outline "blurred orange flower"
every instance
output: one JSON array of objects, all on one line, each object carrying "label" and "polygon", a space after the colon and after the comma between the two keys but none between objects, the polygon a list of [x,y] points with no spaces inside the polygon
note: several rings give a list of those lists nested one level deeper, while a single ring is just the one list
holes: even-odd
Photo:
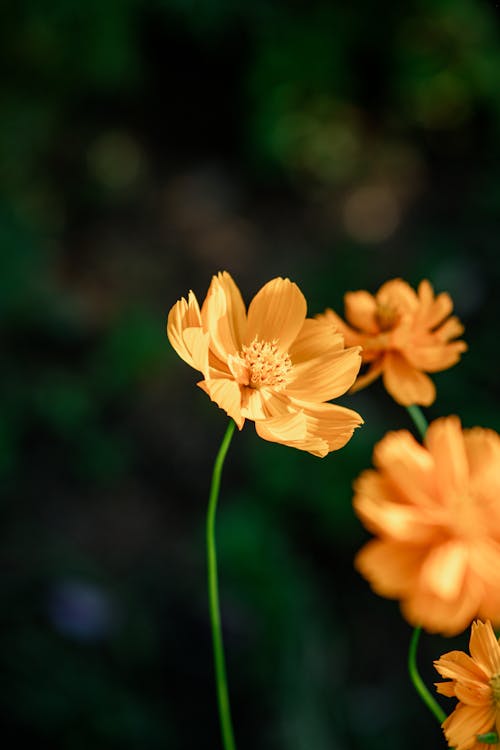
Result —
[{"label": "blurred orange flower", "polygon": [[193,291],[175,304],[168,315],[167,334],[173,347],[182,359],[203,374],[204,379],[198,384],[242,429],[245,419],[254,420],[257,432],[263,439],[291,446],[321,456],[344,445],[363,421],[359,414],[347,408],[325,402],[344,394],[354,382],[361,363],[360,346],[345,349],[342,335],[335,332],[330,323],[306,318],[306,301],[298,287],[288,279],[276,278],[266,284],[252,300],[247,313],[239,290],[228,272],[222,272],[213,278],[201,311]]},{"label": "blurred orange flower", "polygon": [[343,335],[347,346],[361,345],[363,362],[368,365],[367,371],[358,378],[352,389],[356,391],[366,386],[382,375],[385,388],[397,402],[405,406],[416,404],[428,406],[435,400],[436,392],[432,380],[424,373],[441,371],[455,364],[467,347],[464,341],[452,341],[463,333],[463,327],[456,316],[449,317],[453,307],[451,297],[446,292],[435,296],[431,284],[426,280],[421,281],[417,293],[402,279],[395,279],[385,283],[374,296],[366,291],[347,292],[344,299],[346,323],[332,310],[327,310],[318,318],[332,322]]},{"label": "blurred orange flower", "polygon": [[364,472],[355,483],[354,509],[368,529],[380,537],[369,542],[357,555],[355,565],[379,595],[400,599],[403,614],[412,625],[421,625],[429,631],[452,635],[464,630],[476,615],[500,623],[500,437],[496,432],[478,427],[462,431],[458,417],[447,417],[431,422],[422,447],[408,431],[389,432],[374,448],[374,463],[377,469]]},{"label": "blurred orange flower", "polygon": [[434,665],[439,674],[452,681],[436,683],[437,691],[442,695],[458,698],[459,702],[455,709],[442,724],[448,744],[459,750],[484,750],[493,748],[498,750],[500,743],[486,744],[478,740],[476,736],[500,731],[500,646],[490,622],[476,621],[472,625],[469,647],[470,656],[460,651],[452,651],[443,655]]}]

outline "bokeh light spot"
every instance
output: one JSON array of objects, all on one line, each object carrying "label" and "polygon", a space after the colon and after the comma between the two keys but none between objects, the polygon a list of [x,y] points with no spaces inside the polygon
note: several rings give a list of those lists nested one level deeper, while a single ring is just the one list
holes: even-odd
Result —
[{"label": "bokeh light spot", "polygon": [[381,242],[388,239],[396,230],[399,224],[401,216],[399,201],[395,193],[389,186],[377,185],[360,186],[350,193],[345,200],[342,210],[342,216],[346,232],[354,239],[361,242],[374,243]]}]

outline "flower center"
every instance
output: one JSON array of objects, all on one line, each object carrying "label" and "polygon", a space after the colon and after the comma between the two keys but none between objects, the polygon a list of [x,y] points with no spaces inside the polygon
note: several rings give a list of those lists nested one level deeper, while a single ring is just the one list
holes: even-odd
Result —
[{"label": "flower center", "polygon": [[492,692],[494,702],[498,707],[500,704],[500,674],[495,674],[490,680],[489,682]]},{"label": "flower center", "polygon": [[256,337],[250,344],[243,346],[240,356],[247,368],[248,385],[253,388],[259,388],[265,386],[270,386],[276,389],[280,390],[286,386],[292,366],[291,360],[287,352],[279,352],[278,347],[278,340],[274,339],[270,342],[259,341]]},{"label": "flower center", "polygon": [[401,316],[396,308],[388,304],[378,302],[375,317],[381,331],[387,331],[392,329],[399,321]]}]

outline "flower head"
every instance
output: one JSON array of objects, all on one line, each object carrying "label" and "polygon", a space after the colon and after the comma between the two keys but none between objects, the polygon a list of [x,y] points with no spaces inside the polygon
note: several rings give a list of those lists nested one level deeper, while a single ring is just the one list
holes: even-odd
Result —
[{"label": "flower head", "polygon": [[288,279],[276,278],[267,283],[252,300],[247,312],[239,291],[230,275],[224,272],[214,276],[201,310],[193,292],[175,304],[168,315],[167,333],[173,348],[190,365],[201,372],[205,378],[197,384],[242,428],[246,418],[254,421],[257,433],[264,439],[288,445],[322,456],[345,445],[362,421],[360,415],[347,408],[325,402],[344,394],[354,382],[361,363],[360,346],[345,349],[342,335],[334,331],[330,322],[306,318],[306,301],[297,286]]},{"label": "flower head", "polygon": [[426,279],[421,282],[416,293],[404,280],[395,279],[385,283],[374,296],[363,290],[347,293],[344,298],[346,323],[332,310],[328,310],[319,318],[331,321],[344,336],[347,346],[359,345],[363,347],[362,358],[368,369],[357,380],[351,391],[360,390],[382,375],[385,388],[398,403],[407,406],[412,404],[429,405],[435,400],[435,387],[432,381],[425,373],[437,372],[453,366],[467,348],[466,342],[453,340],[463,333],[463,327],[456,316],[449,317],[453,307],[451,297],[446,292],[435,296],[431,285]]},{"label": "flower head", "polygon": [[355,565],[379,595],[400,600],[403,614],[412,625],[421,625],[429,631],[452,635],[464,630],[476,615],[500,623],[500,437],[496,432],[478,427],[462,431],[458,417],[447,417],[431,422],[423,447],[406,431],[390,432],[374,448],[374,463],[377,469],[364,472],[355,483],[354,509],[368,529],[377,535],[357,555]]},{"label": "flower head", "polygon": [[445,654],[433,664],[442,677],[448,678],[452,681],[436,683],[437,692],[445,696],[458,698],[459,702],[454,710],[443,723],[443,729],[449,744],[459,750],[499,750],[500,743],[491,744],[482,742],[480,736],[495,732],[498,736],[500,729],[500,646],[490,622],[475,621],[472,625],[469,647],[470,656],[460,651],[453,651]]}]

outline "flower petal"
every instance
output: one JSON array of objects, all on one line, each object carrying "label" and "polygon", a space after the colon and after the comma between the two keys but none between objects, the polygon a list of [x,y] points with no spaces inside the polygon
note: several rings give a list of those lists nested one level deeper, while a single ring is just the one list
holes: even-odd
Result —
[{"label": "flower petal", "polygon": [[408,598],[400,603],[404,617],[414,626],[420,625],[430,632],[434,632],[449,636],[458,634],[468,626],[477,612],[481,598],[481,591],[471,586],[465,586],[457,598],[447,601],[420,587],[416,587]]},{"label": "flower petal", "polygon": [[385,307],[393,308],[404,315],[415,311],[418,307],[418,299],[416,294],[409,284],[401,279],[393,279],[383,284],[375,295],[377,305]]},{"label": "flower petal", "polygon": [[[470,553],[470,568],[477,576],[480,581],[485,585],[496,590],[497,594],[496,600],[500,594],[500,540],[486,536],[479,536],[478,538],[469,541]],[[493,609],[492,619],[498,623],[500,616],[500,611]],[[486,515],[485,521],[488,526],[488,519]]]},{"label": "flower petal", "polygon": [[228,355],[235,355],[240,351],[246,327],[246,317],[244,304],[239,291],[231,276],[226,271],[213,278],[201,310],[201,315],[204,328],[210,335],[211,342],[210,346],[218,358],[224,362],[227,360]]},{"label": "flower petal", "polygon": [[442,655],[438,660],[434,661],[434,667],[442,677],[449,678],[460,682],[466,685],[477,686],[484,684],[488,684],[489,676],[469,655],[457,650],[453,650]]},{"label": "flower petal", "polygon": [[434,684],[438,693],[447,697],[455,697],[455,681],[448,681],[446,682],[439,682]]},{"label": "flower petal", "polygon": [[277,340],[279,351],[286,351],[298,335],[304,323],[307,308],[305,298],[297,286],[288,279],[284,279],[279,277],[269,282],[259,291],[250,304],[248,312],[248,326],[246,334],[246,343],[250,344],[255,338],[262,341],[269,341]]},{"label": "flower petal", "polygon": [[368,581],[375,592],[380,595],[391,598],[398,598],[406,595],[414,586],[417,580],[423,554],[421,548],[405,543],[387,540],[379,540],[375,539],[368,542],[358,553],[354,562],[355,567]]},{"label": "flower petal", "polygon": [[478,706],[491,705],[491,688],[486,684],[480,684],[468,685],[458,682],[455,685],[455,696],[463,703],[467,705]]},{"label": "flower petal", "polygon": [[302,443],[306,439],[307,431],[305,415],[300,412],[293,412],[274,417],[269,417],[263,420],[256,420],[255,425],[256,431],[259,436],[269,441],[283,444],[296,446],[297,443]]},{"label": "flower petal", "polygon": [[483,592],[483,596],[477,611],[477,616],[483,619],[490,619],[496,628],[500,628],[500,589],[498,585],[492,586],[489,582],[481,581]]},{"label": "flower petal", "polygon": [[454,416],[434,420],[428,430],[424,442],[435,461],[437,469],[436,474],[436,480],[444,497],[460,497],[467,490],[468,478],[468,466],[464,438],[459,418]]},{"label": "flower petal", "polygon": [[328,444],[320,437],[309,434],[307,419],[302,409],[294,405],[282,393],[278,394],[267,392],[265,401],[262,402],[267,415],[266,420],[256,421],[256,431],[263,438],[305,451],[323,458],[328,452]]},{"label": "flower petal", "polygon": [[196,384],[208,394],[210,398],[232,418],[233,418],[240,430],[242,429],[245,420],[241,413],[241,391],[239,385],[233,380],[225,378],[220,378],[216,379],[206,379]]},{"label": "flower petal", "polygon": [[470,471],[471,480],[480,476],[484,476],[484,473],[492,471],[493,476],[488,476],[488,483],[495,476],[500,477],[500,435],[493,430],[476,427],[464,431],[465,448]]},{"label": "flower petal", "polygon": [[329,452],[343,446],[350,438],[354,430],[362,421],[360,415],[349,409],[331,404],[319,404],[288,398],[285,393],[271,394],[265,402],[265,409],[271,418],[299,412],[304,416],[306,432],[303,438],[285,444],[304,450],[318,456],[323,457]]},{"label": "flower petal", "polygon": [[[453,316],[449,318],[435,330],[434,335],[442,342],[447,342],[458,337],[464,333],[464,327],[456,316]],[[466,350],[467,346],[465,342],[461,342]]]},{"label": "flower petal", "polygon": [[317,402],[328,401],[345,393],[353,383],[361,365],[360,347],[353,348],[337,351],[332,351],[314,359],[293,366],[293,380],[286,386],[286,393],[292,398]]},{"label": "flower petal", "polygon": [[242,406],[241,410],[243,417],[254,421],[268,418],[268,412],[265,408],[265,402],[272,396],[267,389],[242,388]]},{"label": "flower petal", "polygon": [[342,334],[337,332],[333,324],[326,319],[324,320],[306,318],[302,327],[297,337],[289,348],[288,352],[293,364],[297,365],[322,356],[329,352],[344,350],[344,340]]},{"label": "flower petal", "polygon": [[345,342],[345,346],[354,346],[363,345],[367,338],[367,335],[358,332],[344,322],[342,318],[331,309],[326,309],[324,313],[316,315],[315,319],[323,323],[328,323],[334,326],[335,330],[342,334]]},{"label": "flower petal", "polygon": [[416,322],[430,330],[439,325],[443,320],[449,316],[453,308],[453,304],[450,295],[444,292],[434,297],[433,287],[428,280],[422,280],[418,286],[419,308],[416,317]]},{"label": "flower petal", "polygon": [[387,433],[382,440],[377,443],[374,449],[373,456],[374,466],[382,470],[399,498],[401,502],[408,502],[421,507],[431,509],[437,504],[435,498],[435,465],[432,457],[426,448],[416,441],[412,434],[406,430],[400,430]]},{"label": "flower petal", "polygon": [[492,676],[496,674],[500,674],[500,645],[495,635],[490,620],[484,623],[478,620],[472,623],[471,633],[469,647],[471,656],[487,675]]},{"label": "flower petal", "polygon": [[181,298],[171,309],[168,316],[166,332],[169,340],[176,353],[188,364],[196,369],[198,369],[194,363],[191,350],[188,343],[184,340],[184,332],[187,328],[200,327],[202,325],[200,312],[198,303],[194,293],[190,290],[187,302],[185,298]]},{"label": "flower petal", "polygon": [[183,339],[186,346],[187,350],[191,352],[192,364],[193,367],[206,375],[208,371],[209,363],[209,335],[199,328],[188,328],[183,331]]},{"label": "flower petal", "polygon": [[[356,513],[371,532],[396,541],[417,544],[431,544],[440,530],[433,518],[427,516],[418,508],[400,503],[390,501],[391,494],[391,487],[389,481],[374,472],[364,472],[354,485],[356,493],[353,500],[353,506]],[[378,489],[385,490],[385,497]]]},{"label": "flower petal", "polygon": [[432,548],[422,566],[421,575],[421,583],[427,587],[430,592],[445,600],[455,600],[462,589],[469,559],[468,547],[459,541],[454,540]]},{"label": "flower petal", "polygon": [[335,404],[324,403],[318,404],[293,398],[289,398],[291,408],[302,410],[306,417],[307,431],[309,439],[319,439],[327,445],[326,453],[341,448],[348,442],[356,428],[363,424],[363,418],[355,411]]},{"label": "flower petal", "polygon": [[382,355],[380,358],[372,362],[364,373],[358,376],[351,388],[350,393],[356,392],[369,385],[379,377],[383,371],[384,362],[384,358]]},{"label": "flower petal", "polygon": [[500,436],[492,430],[477,427],[464,431],[465,450],[469,469],[469,490],[472,496],[476,497],[478,502],[485,511],[492,536],[500,540],[500,504],[497,500],[500,495]]},{"label": "flower petal", "polygon": [[486,706],[470,706],[459,703],[453,712],[443,723],[443,729],[450,746],[454,746],[456,750],[472,750],[480,747],[476,740],[477,734],[483,734],[493,729],[495,722],[495,711],[492,705]]},{"label": "flower petal", "polygon": [[353,292],[349,292],[344,295],[344,302],[345,316],[348,322],[356,329],[363,333],[374,334],[378,334],[380,329],[376,319],[377,305],[375,297],[368,292],[363,290]]},{"label": "flower petal", "polygon": [[413,342],[408,346],[401,347],[405,358],[413,367],[430,373],[437,372],[450,368],[458,362],[462,353],[467,350],[467,345],[462,341],[448,343],[434,342],[421,344]]},{"label": "flower petal", "polygon": [[385,387],[397,402],[404,406],[415,404],[427,406],[434,402],[436,394],[435,386],[428,376],[412,367],[400,353],[390,351],[385,355],[383,378]]}]

